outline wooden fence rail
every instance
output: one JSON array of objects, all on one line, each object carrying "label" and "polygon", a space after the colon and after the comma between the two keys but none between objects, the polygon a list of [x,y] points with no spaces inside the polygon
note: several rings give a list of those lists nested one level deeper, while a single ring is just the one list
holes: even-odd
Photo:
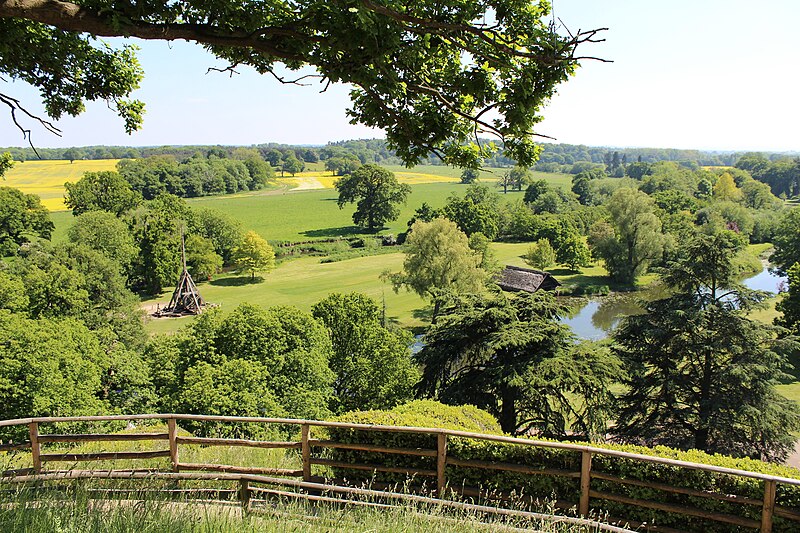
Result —
[{"label": "wooden fence rail", "polygon": [[[242,504],[247,510],[254,494],[268,490],[252,486],[256,476],[272,475],[302,478],[302,482],[283,479],[283,483],[313,485],[318,478],[311,474],[314,465],[371,472],[385,472],[436,478],[437,502],[458,503],[443,499],[448,489],[448,467],[514,472],[526,475],[545,475],[577,479],[579,483],[579,501],[561,503],[567,507],[574,506],[581,517],[588,517],[592,500],[617,502],[630,506],[700,518],[768,533],[772,531],[774,516],[797,522],[800,531],[800,509],[775,505],[779,486],[800,486],[800,479],[789,478],[576,444],[552,442],[433,428],[421,428],[258,417],[238,417],[171,414],[72,417],[44,417],[0,421],[0,427],[27,426],[29,441],[0,444],[0,452],[30,450],[31,468],[1,473],[4,480],[48,479],[55,475],[63,479],[71,478],[76,470],[58,471],[44,470],[43,463],[168,458],[173,475],[202,480],[204,475],[213,475],[215,479],[237,479],[240,483],[238,494]],[[678,486],[638,479],[626,479],[593,469],[593,457],[610,457],[758,480],[763,483],[763,495],[760,499]],[[448,454],[448,445],[451,438],[471,439],[539,448],[559,449],[579,454],[580,471],[574,471],[504,462],[457,458]],[[181,462],[179,452],[181,445],[218,446],[299,450],[302,469],[245,467],[241,466]],[[180,421],[294,425],[300,428],[300,441],[278,441],[180,436],[177,427]],[[592,479],[667,492],[760,508],[760,520],[688,506],[639,499],[592,488]],[[436,448],[405,448],[355,442],[341,442],[312,438],[312,429],[325,427],[358,430],[436,436]],[[75,422],[136,421],[166,421],[168,433],[128,433],[40,434],[40,424]],[[338,449],[435,459],[435,468],[414,468],[338,461],[314,455],[314,450]],[[167,448],[150,451],[124,451],[81,453],[43,453],[42,446],[52,444],[78,444],[90,442],[131,442],[135,441],[167,441]],[[125,475],[130,476],[154,470],[127,470],[93,471],[95,477]],[[454,488],[460,484],[455,482],[451,492],[473,495],[482,493],[468,487]],[[327,490],[356,489],[326,484]],[[608,531],[623,531],[608,525]]]}]

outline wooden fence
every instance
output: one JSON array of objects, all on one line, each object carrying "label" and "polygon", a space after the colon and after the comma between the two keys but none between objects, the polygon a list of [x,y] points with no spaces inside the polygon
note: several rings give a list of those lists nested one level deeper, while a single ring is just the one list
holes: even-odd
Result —
[{"label": "wooden fence", "polygon": [[[3,473],[4,481],[25,482],[29,481],[94,477],[122,478],[213,479],[238,480],[241,485],[239,496],[246,506],[253,492],[274,490],[250,486],[255,483],[289,486],[305,490],[363,496],[388,497],[386,492],[327,483],[324,478],[312,475],[313,465],[377,472],[388,472],[435,479],[437,499],[408,494],[393,494],[391,498],[433,502],[451,507],[470,508],[478,512],[515,513],[521,516],[544,516],[443,499],[448,483],[448,466],[520,473],[528,475],[549,475],[578,479],[580,484],[579,500],[572,503],[581,517],[588,517],[592,500],[602,500],[714,521],[735,527],[756,529],[764,533],[772,532],[774,516],[798,523],[800,531],[800,508],[776,506],[777,489],[782,486],[800,486],[800,479],[787,478],[740,470],[574,444],[533,440],[444,429],[356,424],[336,422],[272,418],[216,416],[178,414],[150,414],[142,415],[63,417],[44,417],[0,421],[0,427],[28,425],[29,441],[0,445],[0,451],[30,450],[32,465],[28,468]],[[593,457],[604,456],[756,480],[764,484],[762,498],[756,498],[615,476],[592,469]],[[571,471],[502,462],[461,459],[448,455],[448,440],[453,437],[567,451],[580,454],[580,471]],[[219,446],[298,450],[302,468],[296,469],[247,467],[232,465],[181,462],[180,445]],[[593,479],[748,506],[760,507],[760,520],[693,507],[657,502],[594,490],[591,483]],[[300,441],[277,441],[181,436],[178,432],[179,421],[263,424],[300,427]],[[327,427],[356,430],[436,436],[436,449],[388,447],[371,444],[314,439],[312,429]],[[109,421],[166,421],[167,433],[40,434],[40,425],[74,422],[87,423]],[[359,464],[339,462],[321,457],[313,452],[327,448],[435,458],[435,469],[420,469],[388,466],[382,464]],[[45,463],[115,460],[143,460],[169,457],[172,472],[156,472],[152,470],[56,471],[45,469]],[[69,444],[112,441],[158,441],[164,443],[163,449],[151,451],[123,451],[80,453],[45,453],[43,445],[58,443]],[[623,529],[577,518],[559,517],[560,522],[573,520],[609,531],[624,531]],[[480,495],[475,489],[462,487],[454,491],[466,496]],[[308,496],[325,501],[324,495]],[[657,531],[675,531],[657,527]],[[451,479],[453,486],[462,484]]]}]

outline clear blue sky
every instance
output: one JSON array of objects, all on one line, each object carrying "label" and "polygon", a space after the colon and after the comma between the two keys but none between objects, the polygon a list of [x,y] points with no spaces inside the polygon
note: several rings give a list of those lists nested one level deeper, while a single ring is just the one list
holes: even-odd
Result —
[{"label": "clear blue sky", "polygon": [[[568,143],[610,146],[636,146],[736,150],[800,151],[800,34],[795,26],[800,22],[800,0],[763,0],[759,2],[731,0],[554,0],[555,13],[572,30],[608,27],[605,43],[587,46],[582,53],[611,59],[614,63],[585,62],[544,111],[545,120],[538,131]],[[144,129],[128,137],[120,121],[103,103],[91,104],[84,115],[59,121],[64,134],[62,139],[34,127],[34,141],[37,146],[204,144],[253,144],[272,142],[299,144],[323,144],[329,141],[382,136],[380,131],[349,124],[344,111],[349,104],[348,87],[337,85],[320,95],[320,86],[301,87],[283,86],[271,78],[244,69],[237,76],[205,72],[209,66],[221,66],[200,47],[182,42],[167,43],[137,42],[146,77],[135,96],[147,103]],[[7,85],[0,81],[0,90],[21,99],[31,110],[39,110],[36,91],[20,84]],[[0,146],[26,145],[20,134],[0,110]]]}]

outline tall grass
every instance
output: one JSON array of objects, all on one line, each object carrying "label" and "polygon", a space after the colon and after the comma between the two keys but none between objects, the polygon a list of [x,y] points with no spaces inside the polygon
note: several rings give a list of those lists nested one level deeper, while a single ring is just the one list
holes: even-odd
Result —
[{"label": "tall grass", "polygon": [[57,532],[61,533],[96,532],[110,533],[123,532],[149,533],[172,532],[295,532],[367,531],[374,532],[421,532],[505,531],[534,530],[548,533],[598,531],[597,527],[563,524],[544,519],[501,517],[488,518],[470,511],[459,510],[455,511],[433,505],[407,504],[395,507],[371,507],[343,504],[316,504],[300,500],[281,498],[252,501],[250,512],[246,513],[236,504],[222,502],[196,501],[163,498],[151,491],[154,487],[151,482],[150,491],[128,493],[114,500],[84,484],[52,485],[47,488],[26,486],[21,488],[4,490],[0,499],[0,530],[19,532]]}]

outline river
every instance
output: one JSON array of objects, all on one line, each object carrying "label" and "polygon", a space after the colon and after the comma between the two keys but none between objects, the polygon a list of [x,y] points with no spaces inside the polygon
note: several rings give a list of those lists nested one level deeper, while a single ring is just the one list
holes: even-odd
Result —
[{"label": "river", "polygon": [[[564,323],[570,326],[577,337],[586,340],[601,340],[608,337],[623,317],[642,312],[641,308],[637,305],[637,301],[658,297],[652,292],[658,289],[651,289],[632,293],[617,293],[609,296],[577,301],[574,314],[564,319]],[[762,290],[777,294],[781,288],[785,287],[786,278],[773,273],[765,267],[762,271],[743,280],[743,284],[747,287],[754,290]]]}]

